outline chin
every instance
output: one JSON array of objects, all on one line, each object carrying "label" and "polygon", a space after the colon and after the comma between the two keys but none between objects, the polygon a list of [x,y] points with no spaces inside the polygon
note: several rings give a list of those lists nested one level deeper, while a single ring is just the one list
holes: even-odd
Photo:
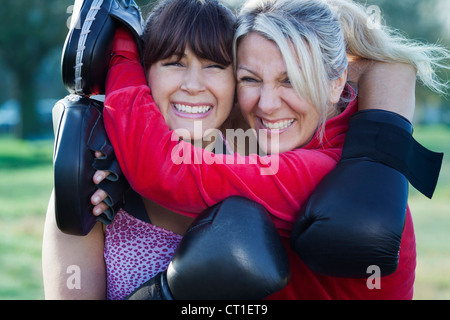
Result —
[{"label": "chin", "polygon": [[263,154],[272,155],[281,153],[280,147],[277,145],[273,146],[271,145],[267,146],[263,145],[260,144],[259,149],[260,147],[260,152]]},{"label": "chin", "polygon": [[259,148],[262,153],[269,155],[277,154],[292,150],[294,148],[293,147],[285,143],[280,143],[279,139],[274,139],[277,141],[272,141],[272,139],[267,139],[263,138],[262,139],[260,135],[259,144]]}]

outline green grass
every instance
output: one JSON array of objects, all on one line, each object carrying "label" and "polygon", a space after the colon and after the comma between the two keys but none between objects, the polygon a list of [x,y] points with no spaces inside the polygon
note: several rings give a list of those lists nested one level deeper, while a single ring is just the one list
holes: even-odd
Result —
[{"label": "green grass", "polygon": [[44,299],[42,279],[41,250],[44,218],[52,187],[52,141],[30,143],[6,138],[0,138],[0,299]]},{"label": "green grass", "polygon": [[[0,300],[11,299],[44,299],[43,291],[41,257],[42,233],[45,214],[52,187],[52,141],[47,141],[35,143],[19,141],[0,137]],[[416,272],[415,299],[450,299],[450,127],[420,127],[415,130],[415,138],[420,142],[432,150],[446,153],[437,189],[432,201],[411,188],[409,201],[415,225],[418,256],[418,264]]]},{"label": "green grass", "polygon": [[420,300],[429,299],[446,300],[450,300],[450,127],[420,127],[415,129],[414,135],[417,140],[430,149],[437,152],[444,152],[444,160],[436,191],[431,201],[411,188],[409,202],[412,213],[415,226],[418,258],[416,273],[415,294],[415,299]]}]

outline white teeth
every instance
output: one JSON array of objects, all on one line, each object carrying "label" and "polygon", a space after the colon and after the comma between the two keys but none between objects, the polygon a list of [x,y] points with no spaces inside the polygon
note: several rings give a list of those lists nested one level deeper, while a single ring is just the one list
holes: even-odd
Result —
[{"label": "white teeth", "polygon": [[294,121],[294,119],[288,120],[284,120],[273,123],[274,122],[267,122],[262,119],[261,119],[264,126],[272,130],[282,130],[288,128]]},{"label": "white teeth", "polygon": [[210,106],[197,106],[193,107],[185,105],[179,104],[174,104],[174,108],[175,107],[177,111],[187,113],[196,114],[200,114],[208,112],[212,107]]}]

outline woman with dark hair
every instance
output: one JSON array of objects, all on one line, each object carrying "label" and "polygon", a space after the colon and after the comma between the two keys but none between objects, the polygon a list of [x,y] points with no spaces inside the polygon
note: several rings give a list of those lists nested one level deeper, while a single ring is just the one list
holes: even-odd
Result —
[{"label": "woman with dark hair", "polygon": [[[190,0],[165,0],[158,3],[148,18],[144,35],[143,62],[146,70],[130,81],[148,82],[167,124],[171,129],[185,134],[184,139],[208,150],[217,151],[229,148],[221,132],[229,128],[230,114],[234,106],[235,82],[232,64],[232,43],[235,25],[235,17],[231,10],[213,0],[202,1]],[[124,207],[119,210],[111,224],[107,226],[97,223],[87,237],[76,237],[64,234],[56,228],[53,200],[49,205],[45,230],[43,259],[45,292],[48,299],[80,298],[85,299],[122,299],[142,283],[167,268],[174,251],[193,219],[189,217],[178,215],[131,190],[126,194]],[[72,265],[77,265],[81,271],[81,289],[71,291],[66,284],[67,269]],[[120,46],[122,34],[118,31],[115,44]],[[173,105],[166,103],[170,97],[176,99],[177,103]],[[205,132],[212,132],[216,137],[206,136]],[[193,126],[194,121],[199,124],[200,131]],[[130,59],[140,59],[133,55]],[[130,54],[125,49],[124,55]]]}]

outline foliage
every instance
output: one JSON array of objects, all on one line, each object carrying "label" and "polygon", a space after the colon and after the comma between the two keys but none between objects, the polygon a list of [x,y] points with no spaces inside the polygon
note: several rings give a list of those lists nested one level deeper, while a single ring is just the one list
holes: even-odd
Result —
[{"label": "foliage", "polygon": [[[19,137],[28,138],[40,132],[36,114],[36,101],[43,90],[48,92],[50,98],[62,99],[61,92],[62,85],[57,91],[54,86],[47,84],[57,82],[60,78],[60,74],[54,68],[51,75],[46,74],[46,79],[38,72],[42,66],[49,63],[49,57],[54,60],[59,59],[59,55],[50,53],[61,50],[68,30],[67,22],[70,17],[73,0],[60,0],[56,1],[40,0],[17,0],[13,1],[3,1],[0,13],[0,20],[4,27],[0,29],[0,105],[3,101],[13,98],[18,99],[22,107],[22,124]],[[387,24],[399,29],[411,38],[430,43],[437,43],[450,48],[450,36],[448,18],[448,11],[450,6],[448,0],[404,0],[400,1],[380,0],[356,0],[370,5],[376,5],[380,7],[383,18]],[[420,103],[428,103],[433,100],[436,105],[448,105],[448,101],[429,92],[419,86],[417,96]],[[136,0],[145,15],[156,1],[152,0]],[[221,0],[231,6],[238,7],[244,0]],[[12,86],[4,79],[14,79]],[[448,79],[448,75],[442,74],[443,79]]]},{"label": "foliage", "polygon": [[[396,29],[408,38],[426,44],[436,44],[444,47],[450,50],[450,26],[448,23],[448,13],[450,9],[450,2],[447,0],[404,0],[400,1],[382,0],[355,0],[361,3],[369,5],[375,5],[379,7],[381,11],[382,22],[391,27]],[[430,104],[436,104],[439,106],[450,108],[448,101],[448,97],[442,97],[419,84],[417,90],[417,101],[419,106]],[[438,75],[444,82],[449,80],[449,76],[445,70],[439,70]],[[450,94],[449,90],[446,94]]]},{"label": "foliage", "polygon": [[17,94],[17,98],[21,105],[21,117],[22,123],[20,136],[27,139],[39,130],[39,124],[37,120],[36,103],[36,85],[35,81],[36,73],[42,61],[55,46],[61,46],[67,33],[66,23],[67,19],[67,8],[73,2],[69,0],[50,1],[46,0],[19,0],[15,1],[3,1],[0,13],[0,20],[4,27],[0,29],[0,58],[4,64],[15,77],[15,87]]}]

